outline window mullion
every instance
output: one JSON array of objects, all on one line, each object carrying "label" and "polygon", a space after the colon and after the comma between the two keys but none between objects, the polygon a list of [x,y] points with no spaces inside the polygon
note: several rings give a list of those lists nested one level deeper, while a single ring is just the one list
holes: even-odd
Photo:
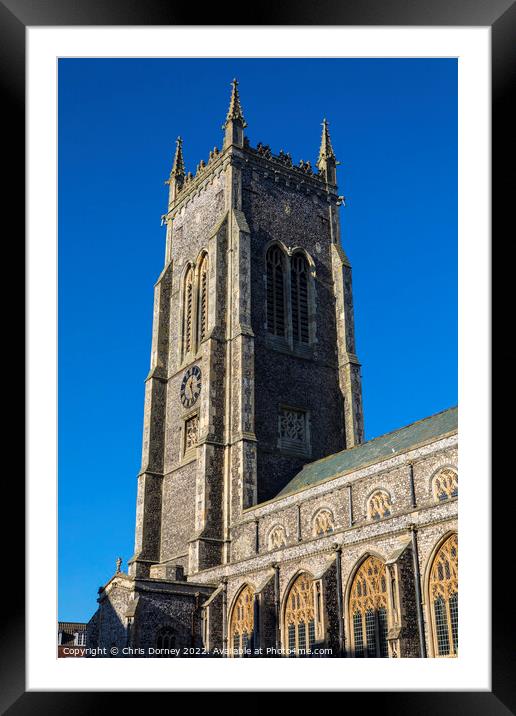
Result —
[{"label": "window mullion", "polygon": [[366,622],[366,610],[364,605],[362,609],[362,625],[363,649],[363,658],[369,658],[368,647],[367,627]]},{"label": "window mullion", "polygon": [[375,608],[374,611],[375,630],[376,654],[377,658],[381,657],[380,633],[379,621],[379,617],[378,608]]},{"label": "window mullion", "polygon": [[271,331],[275,336],[277,333],[277,317],[276,284],[276,269],[273,264],[271,268],[272,280],[272,320],[273,324],[271,327]]},{"label": "window mullion", "polygon": [[300,289],[300,276],[298,271],[296,272],[295,291],[295,295],[297,307],[297,324],[296,328],[297,334],[297,339],[300,343],[302,341],[301,324],[302,324],[301,317],[301,312]]},{"label": "window mullion", "polygon": [[445,606],[447,618],[448,635],[449,643],[449,655],[455,655],[455,647],[454,645],[453,634],[451,616],[451,611],[450,607],[449,594],[445,601]]},{"label": "window mullion", "polygon": [[287,340],[290,347],[293,348],[293,335],[292,312],[291,280],[292,282],[291,260],[285,257],[283,264],[284,298],[285,324],[284,331],[284,336],[286,335]]}]

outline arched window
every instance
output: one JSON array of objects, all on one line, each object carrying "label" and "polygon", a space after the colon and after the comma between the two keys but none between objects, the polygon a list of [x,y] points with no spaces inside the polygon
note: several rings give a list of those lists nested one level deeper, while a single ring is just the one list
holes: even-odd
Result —
[{"label": "arched window", "polygon": [[269,533],[268,540],[268,549],[271,550],[278,549],[286,545],[287,541],[285,528],[281,525],[277,525],[273,527]]},{"label": "arched window", "polygon": [[176,645],[176,641],[175,634],[172,628],[168,627],[163,627],[157,632],[156,641],[156,647],[159,651],[155,656],[163,658],[168,658],[176,655],[170,652],[171,649],[175,649]]},{"label": "arched window", "polygon": [[193,348],[193,271],[191,267],[189,267],[184,278],[183,303],[183,325],[182,336],[183,354],[184,356],[191,352]]},{"label": "arched window", "polygon": [[323,508],[317,512],[313,520],[312,530],[313,536],[317,537],[332,533],[334,530],[334,525],[333,516],[330,510]]},{"label": "arched window", "polygon": [[308,263],[304,255],[300,253],[295,253],[291,262],[291,300],[292,322],[293,340],[299,342],[309,344],[309,313],[308,292],[309,270]]},{"label": "arched window", "polygon": [[376,490],[370,497],[368,501],[367,514],[368,519],[380,520],[381,519],[390,516],[392,507],[390,498],[388,494],[385,490]]},{"label": "arched window", "polygon": [[204,254],[199,267],[198,298],[198,344],[206,337],[207,333],[208,309],[208,258],[207,254]]},{"label": "arched window", "polygon": [[246,586],[241,592],[234,606],[230,626],[230,643],[233,651],[232,656],[236,657],[245,656],[244,652],[247,648],[251,648],[251,641],[254,625],[254,594],[250,587]]},{"label": "arched window", "polygon": [[432,490],[434,499],[438,502],[441,501],[445,501],[458,496],[458,476],[456,471],[452,468],[444,468],[435,475],[432,481]]},{"label": "arched window", "polygon": [[284,279],[285,271],[285,262],[283,253],[279,247],[274,245],[269,248],[266,259],[267,271],[267,328],[269,333],[276,336],[285,337],[285,283]]},{"label": "arched window", "polygon": [[435,656],[456,656],[458,652],[458,540],[457,535],[453,534],[443,543],[435,556],[430,573],[429,590],[434,650]]},{"label": "arched window", "polygon": [[302,573],[296,579],[291,588],[287,599],[284,622],[286,646],[288,650],[288,656],[304,656],[308,650],[312,648],[315,642],[315,594],[313,581],[308,574]]},{"label": "arched window", "polygon": [[387,602],[386,569],[384,563],[378,558],[370,556],[363,563],[355,575],[351,588],[349,609],[352,634],[354,657],[388,657],[387,634]]}]

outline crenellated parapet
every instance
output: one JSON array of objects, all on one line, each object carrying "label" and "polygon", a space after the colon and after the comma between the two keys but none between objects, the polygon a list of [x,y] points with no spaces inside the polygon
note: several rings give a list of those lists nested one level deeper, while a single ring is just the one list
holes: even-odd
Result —
[{"label": "crenellated parapet", "polygon": [[201,159],[196,168],[195,174],[192,174],[192,172],[188,172],[185,179],[185,188],[192,182],[202,176],[206,172],[219,156],[221,152],[217,147],[214,147],[209,153],[208,161],[207,162]]},{"label": "crenellated parapet", "polygon": [[272,153],[270,146],[259,142],[255,148],[251,147],[249,140],[244,143],[244,148],[251,153],[259,156],[267,160],[271,161],[272,165],[280,164],[282,168],[289,169],[296,173],[324,181],[326,181],[324,171],[314,171],[311,162],[300,159],[299,163],[295,165],[289,152],[285,152],[282,148],[277,156]]},{"label": "crenellated parapet", "polygon": [[203,159],[197,164],[195,172],[186,172],[182,151],[182,140],[178,138],[178,145],[170,178],[166,183],[170,184],[169,211],[181,204],[191,194],[200,188],[212,172],[218,171],[225,160],[238,163],[258,162],[263,170],[277,177],[283,175],[289,183],[318,191],[324,191],[329,195],[336,196],[336,169],[337,163],[331,143],[327,119],[322,120],[323,129],[318,159],[314,166],[310,160],[300,159],[298,163],[294,163],[291,154],[281,149],[278,154],[274,154],[269,145],[259,142],[253,147],[244,132],[247,124],[244,118],[238,91],[238,82],[233,79],[229,110],[223,128],[225,132],[222,151],[215,147],[210,151],[207,162]]}]

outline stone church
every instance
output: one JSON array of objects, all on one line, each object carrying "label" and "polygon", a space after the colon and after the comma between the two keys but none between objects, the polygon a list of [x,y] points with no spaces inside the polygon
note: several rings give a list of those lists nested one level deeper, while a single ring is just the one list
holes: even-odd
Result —
[{"label": "stone church", "polygon": [[182,141],[179,137],[169,181],[165,265],[155,284],[151,365],[146,379],[142,463],[138,478],[135,548],[126,573],[119,569],[99,591],[98,609],[88,625],[87,646],[118,648],[118,656],[331,657],[455,657],[458,649],[457,408],[452,408],[364,443],[360,364],[355,346],[351,265],[342,247],[335,156],[326,119],[316,166],[302,160],[296,165],[287,151],[275,155],[265,143],[252,146],[245,134],[246,123],[234,79],[221,149],[214,148],[193,174],[185,170]]}]

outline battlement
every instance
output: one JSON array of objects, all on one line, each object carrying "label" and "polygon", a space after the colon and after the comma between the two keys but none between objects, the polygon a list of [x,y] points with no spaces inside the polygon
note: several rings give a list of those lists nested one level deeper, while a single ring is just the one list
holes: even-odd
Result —
[{"label": "battlement", "polygon": [[324,170],[320,170],[316,167],[315,172],[310,161],[306,161],[300,159],[299,164],[295,165],[289,152],[284,152],[282,148],[277,156],[272,153],[270,146],[259,142],[255,148],[251,147],[249,139],[245,137],[244,142],[244,148],[253,153],[265,159],[269,160],[274,164],[278,164],[289,169],[293,170],[301,175],[306,175],[326,183],[326,178]]},{"label": "battlement", "polygon": [[274,154],[269,145],[258,142],[257,147],[252,147],[249,138],[244,135],[244,128],[248,126],[244,118],[237,87],[239,82],[233,80],[229,110],[223,127],[225,134],[222,151],[215,146],[209,153],[208,160],[202,159],[197,165],[195,173],[185,171],[181,137],[178,137],[176,151],[170,176],[166,183],[170,185],[169,202],[169,210],[187,195],[190,190],[202,183],[209,171],[219,165],[222,157],[240,153],[249,160],[249,155],[271,164],[271,171],[275,174],[291,171],[296,184],[304,183],[308,179],[314,186],[332,194],[336,194],[336,168],[338,164],[331,143],[327,119],[322,120],[323,128],[318,158],[314,168],[310,161],[300,159],[298,165],[294,164],[291,154],[281,149],[278,154]]}]

